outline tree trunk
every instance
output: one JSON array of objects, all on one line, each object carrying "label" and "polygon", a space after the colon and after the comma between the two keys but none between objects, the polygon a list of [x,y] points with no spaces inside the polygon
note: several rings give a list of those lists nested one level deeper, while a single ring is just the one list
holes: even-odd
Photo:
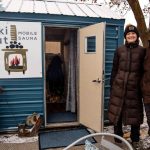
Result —
[{"label": "tree trunk", "polygon": [[128,0],[128,2],[134,14],[135,19],[137,23],[137,26],[140,36],[141,39],[144,47],[148,47],[149,42],[147,41],[150,40],[150,31],[148,31],[148,28],[147,30],[145,19],[141,8],[139,2],[139,0],[133,0],[135,1],[131,0]]}]

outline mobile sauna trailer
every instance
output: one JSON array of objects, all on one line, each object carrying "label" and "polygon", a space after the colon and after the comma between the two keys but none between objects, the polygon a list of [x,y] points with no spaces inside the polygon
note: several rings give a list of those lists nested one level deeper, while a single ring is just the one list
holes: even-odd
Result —
[{"label": "mobile sauna trailer", "polygon": [[19,123],[23,122],[27,116],[35,112],[43,116],[44,123],[44,127],[61,127],[79,125],[80,123],[96,131],[102,131],[104,120],[107,121],[107,111],[109,95],[109,78],[111,70],[113,55],[116,48],[119,45],[123,43],[123,39],[124,19],[121,19],[117,14],[113,12],[107,7],[95,4],[78,3],[54,1],[30,0],[2,0],[0,4],[0,66],[1,70],[0,77],[0,86],[3,86],[4,91],[0,96],[0,131],[16,129]]}]

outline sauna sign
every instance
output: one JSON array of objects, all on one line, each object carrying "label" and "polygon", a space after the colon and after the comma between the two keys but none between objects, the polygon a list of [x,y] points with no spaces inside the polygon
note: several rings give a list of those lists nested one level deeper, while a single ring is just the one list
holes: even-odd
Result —
[{"label": "sauna sign", "polygon": [[4,21],[0,21],[0,67],[1,69],[0,78],[23,78],[42,77],[42,54],[41,47],[42,49],[41,42],[41,23],[37,22],[36,23],[32,22],[18,22]]}]

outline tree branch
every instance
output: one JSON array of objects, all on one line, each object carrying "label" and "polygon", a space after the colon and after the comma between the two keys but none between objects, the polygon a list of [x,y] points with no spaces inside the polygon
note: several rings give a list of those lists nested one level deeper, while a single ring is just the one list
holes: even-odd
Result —
[{"label": "tree branch", "polygon": [[147,28],[144,16],[141,8],[139,2],[139,0],[133,0],[135,1],[131,0],[128,0],[128,2],[133,12],[135,19],[137,23],[137,27],[139,31],[141,39],[143,43],[143,45],[147,47],[148,41],[145,39],[148,39],[149,34]]}]

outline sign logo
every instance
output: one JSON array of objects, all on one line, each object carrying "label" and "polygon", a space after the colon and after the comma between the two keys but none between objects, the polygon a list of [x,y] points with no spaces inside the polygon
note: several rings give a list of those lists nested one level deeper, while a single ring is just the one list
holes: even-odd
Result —
[{"label": "sign logo", "polygon": [[27,68],[27,63],[26,52],[29,50],[25,48],[21,45],[20,41],[18,44],[17,39],[17,32],[16,25],[10,25],[10,33],[11,39],[10,44],[6,46],[7,47],[1,50],[5,52],[4,54],[4,58],[5,70],[9,72],[7,73],[10,74],[10,72],[23,72],[24,75]]}]

